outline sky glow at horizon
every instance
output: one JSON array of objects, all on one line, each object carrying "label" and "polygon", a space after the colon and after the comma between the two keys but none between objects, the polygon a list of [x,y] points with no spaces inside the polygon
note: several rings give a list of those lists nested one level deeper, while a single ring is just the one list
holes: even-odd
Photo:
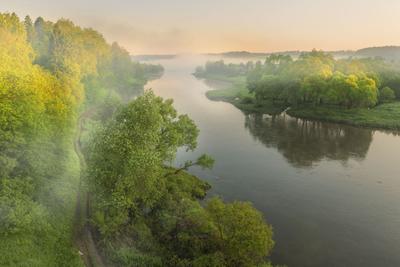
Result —
[{"label": "sky glow at horizon", "polygon": [[54,21],[60,18],[67,18],[84,27],[91,27],[101,32],[108,41],[117,41],[133,54],[156,54],[214,52],[244,50],[258,52],[265,52],[295,50],[310,50],[314,48],[326,50],[352,50],[371,46],[400,45],[400,0],[338,0],[334,1],[322,0],[218,0],[187,1],[181,0],[149,0],[145,1],[99,0],[74,0],[64,1],[38,0],[32,1],[26,0],[2,1],[0,7],[0,12],[15,12],[22,18],[28,14],[33,18],[41,15],[46,19]]}]

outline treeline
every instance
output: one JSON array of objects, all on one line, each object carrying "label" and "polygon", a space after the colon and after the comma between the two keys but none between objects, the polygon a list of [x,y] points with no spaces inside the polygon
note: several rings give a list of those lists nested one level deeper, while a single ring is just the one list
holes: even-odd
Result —
[{"label": "treeline", "polygon": [[226,63],[222,60],[212,62],[214,61],[207,61],[204,67],[200,66],[197,67],[195,71],[194,75],[199,78],[203,78],[206,76],[215,75],[219,75],[232,77],[242,75],[246,75],[250,70],[254,69],[254,64],[251,60],[246,64],[242,63],[238,64],[232,64],[234,63],[225,64]]},{"label": "treeline", "polygon": [[247,85],[250,92],[254,92],[257,101],[270,100],[274,102],[278,101],[290,105],[306,104],[319,105],[337,105],[349,108],[374,106],[379,102],[385,102],[394,100],[396,96],[400,98],[400,73],[397,66],[380,59],[345,59],[335,60],[332,56],[321,51],[315,50],[309,53],[303,53],[296,61],[287,56],[274,55],[267,58],[264,64],[258,66],[247,75]]},{"label": "treeline", "polygon": [[[163,67],[133,63],[128,53],[116,43],[109,45],[99,33],[91,29],[83,29],[64,19],[55,23],[39,18],[33,21],[27,16],[23,22],[14,14],[0,14],[0,257],[0,266],[83,266],[73,242],[73,220],[80,176],[79,162],[73,148],[73,142],[78,115],[93,111],[98,129],[91,138],[84,138],[83,143],[88,165],[85,183],[90,192],[90,219],[99,247],[103,248],[108,261],[117,266],[271,266],[266,258],[273,246],[271,227],[264,222],[263,216],[248,203],[236,202],[227,204],[218,199],[210,199],[204,206],[200,204],[210,185],[185,172],[190,166],[212,167],[214,160],[206,155],[185,163],[179,168],[172,168],[165,165],[174,160],[178,148],[196,149],[198,130],[191,119],[184,115],[178,115],[170,100],[164,100],[149,91],[131,103],[124,105],[132,96],[143,92],[143,86],[149,78],[160,74]],[[92,127],[88,124],[84,124],[85,129]]]},{"label": "treeline", "polygon": [[331,54],[313,50],[312,52],[302,53],[295,61],[290,55],[279,55],[275,54],[268,56],[264,62],[259,61],[254,64],[250,62],[246,64],[226,64],[222,61],[208,62],[205,67],[199,67],[196,71],[200,77],[212,77],[212,75],[223,75],[227,76],[244,75],[248,78],[246,86],[255,97],[254,101],[246,98],[247,102],[252,101],[260,105],[265,101],[287,106],[308,105],[318,106],[323,105],[334,105],[348,108],[365,107],[372,107],[380,103],[389,102],[400,98],[400,64],[396,62],[388,62],[381,58],[367,58],[357,59],[353,58],[341,59],[335,59]]},{"label": "treeline", "polygon": [[264,222],[263,216],[248,203],[236,202],[227,204],[216,198],[207,201],[203,207],[200,203],[211,186],[184,171],[192,166],[211,168],[215,160],[206,155],[200,156],[197,160],[185,162],[181,168],[167,167],[166,163],[174,161],[178,148],[193,151],[197,145],[198,130],[193,121],[186,115],[178,115],[171,101],[157,97],[150,91],[118,110],[110,120],[95,133],[86,149],[92,220],[99,233],[105,253],[112,264],[116,266],[169,266],[173,267],[240,266],[271,266],[265,259],[274,245],[271,227]]},{"label": "treeline", "polygon": [[361,57],[369,57],[373,58],[375,57],[384,58],[384,59],[393,61],[396,60],[400,60],[400,46],[384,46],[380,47],[371,47],[365,48],[358,50],[354,53],[354,56]]},{"label": "treeline", "polygon": [[0,14],[0,217],[0,266],[80,266],[81,262],[78,254],[72,243],[72,221],[79,181],[79,164],[73,149],[73,135],[75,131],[75,124],[80,111],[92,105],[106,104],[110,98],[117,102],[127,95],[141,93],[149,76],[162,71],[162,67],[155,67],[132,62],[128,52],[115,43],[109,46],[101,34],[91,29],[83,29],[75,25],[71,21],[62,19],[54,23],[39,17],[34,22],[27,16],[23,22],[14,14]]}]

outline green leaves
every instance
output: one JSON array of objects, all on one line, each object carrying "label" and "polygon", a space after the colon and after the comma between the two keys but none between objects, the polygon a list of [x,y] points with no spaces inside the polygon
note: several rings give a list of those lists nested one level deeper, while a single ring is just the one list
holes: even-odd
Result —
[{"label": "green leaves", "polygon": [[[164,187],[163,172],[164,162],[174,159],[178,147],[185,147],[192,150],[196,147],[196,139],[199,131],[192,121],[185,115],[178,116],[170,100],[164,100],[149,91],[118,111],[114,119],[109,122],[107,126],[96,135],[91,144],[88,155],[89,177],[93,192],[100,198],[106,199],[106,201],[118,202],[117,206],[121,206],[120,212],[125,214],[128,221],[133,218],[147,208],[151,208],[160,197]],[[106,211],[104,216],[121,216]],[[210,165],[210,159],[203,158],[202,163]],[[100,203],[98,209],[104,209]],[[123,219],[120,224],[127,223]]]},{"label": "green leaves", "polygon": [[29,234],[35,231],[42,230],[47,226],[46,219],[47,214],[43,206],[32,200],[30,196],[33,193],[34,189],[33,181],[29,179],[19,179],[21,178],[12,179],[2,178],[0,181],[0,235],[3,236],[19,234]]},{"label": "green leaves", "polygon": [[[88,100],[87,106],[103,104],[103,110],[99,117],[104,121],[108,120],[120,102],[119,93],[137,94],[143,91],[143,85],[152,72],[160,73],[160,66],[144,65],[132,61],[128,52],[117,45],[111,47],[99,33],[91,29],[83,29],[64,19],[54,23],[47,21],[40,17],[33,23],[29,16],[23,22],[14,14],[0,14],[0,234],[2,255],[0,259],[0,266],[28,265],[43,266],[80,266],[80,260],[71,240],[71,222],[73,214],[79,177],[79,166],[73,151],[73,134],[75,130],[76,116],[86,96]],[[160,197],[161,191],[155,190],[154,178],[163,171],[159,164],[160,153],[154,150],[154,146],[135,146],[136,154],[130,157],[123,168],[140,170],[134,175],[125,170],[127,174],[109,195],[100,202],[106,212],[96,213],[96,220],[110,228],[118,229],[129,220],[132,211],[142,210],[145,205]],[[144,200],[133,203],[132,197],[138,191]],[[124,133],[122,125],[111,137],[117,138]],[[125,152],[117,159],[111,152],[109,159],[124,160]],[[131,148],[122,143],[118,143],[119,147]],[[106,175],[112,172],[102,169]],[[138,181],[132,185],[132,177]],[[109,184],[114,181],[104,178]],[[156,140],[161,139],[154,134]],[[190,141],[187,146],[193,146]]]},{"label": "green leaves", "polygon": [[208,155],[204,154],[198,158],[196,164],[204,169],[212,169],[214,165],[215,161],[213,158]]},{"label": "green leaves", "polygon": [[381,103],[385,103],[393,101],[396,98],[395,93],[390,87],[383,87],[379,92],[379,100]]},{"label": "green leaves", "polygon": [[157,235],[160,243],[169,251],[165,256],[166,266],[211,266],[259,266],[266,262],[264,257],[268,256],[274,244],[272,240],[272,228],[264,222],[262,214],[253,208],[250,203],[237,202],[226,204],[216,197],[207,202],[205,209],[196,202],[189,199],[184,199],[170,204],[159,212],[155,220],[158,226]]},{"label": "green leaves", "polygon": [[214,223],[218,232],[218,243],[220,250],[224,255],[227,266],[256,266],[263,263],[265,258],[271,251],[274,245],[272,238],[272,228],[265,223],[261,213],[252,207],[251,203],[241,202],[234,202],[230,204],[226,204],[217,198],[213,198],[207,203],[206,210]]},{"label": "green leaves", "polygon": [[[195,149],[198,130],[192,120],[186,115],[178,115],[172,104],[172,100],[164,100],[148,90],[144,95],[118,110],[112,120],[93,137],[87,156],[89,182],[93,195],[92,204],[94,208],[93,219],[103,238],[112,242],[117,247],[114,262],[130,265],[137,263],[153,265],[158,263],[154,259],[162,259],[162,266],[257,266],[262,263],[273,247],[272,230],[264,221],[261,214],[248,203],[235,202],[227,205],[218,199],[211,199],[204,209],[197,200],[203,199],[210,185],[183,171],[193,166],[204,168],[212,168],[215,162],[209,155],[203,154],[194,161],[187,161],[180,169],[166,168],[165,162],[173,160],[178,148],[183,147],[189,150]],[[122,246],[118,240],[127,240]]]},{"label": "green leaves", "polygon": [[255,94],[256,98],[261,104],[263,100],[277,101],[284,103],[293,105],[302,104],[311,104],[317,106],[326,104],[344,106],[349,108],[362,107],[371,107],[377,104],[378,90],[378,85],[387,83],[385,76],[388,70],[382,71],[386,68],[390,69],[388,64],[384,63],[382,68],[382,62],[378,60],[366,59],[355,60],[351,59],[345,60],[336,60],[329,54],[319,51],[314,50],[309,53],[303,53],[298,59],[294,61],[275,55],[268,57],[264,65],[248,73],[248,89]]}]

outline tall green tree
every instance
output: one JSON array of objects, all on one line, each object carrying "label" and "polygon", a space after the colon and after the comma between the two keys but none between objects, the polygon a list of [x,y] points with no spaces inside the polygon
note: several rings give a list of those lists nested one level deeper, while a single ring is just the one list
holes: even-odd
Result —
[{"label": "tall green tree", "polygon": [[152,92],[146,92],[145,94],[123,108],[118,112],[115,117],[93,140],[88,156],[89,175],[97,207],[98,219],[98,225],[104,234],[112,233],[118,230],[122,225],[126,224],[144,209],[152,207],[160,197],[165,181],[163,181],[164,163],[174,160],[177,149],[183,147],[192,151],[196,146],[196,139],[198,135],[198,130],[191,119],[184,115],[178,115],[172,105],[172,100],[163,101],[160,97],[156,97]]}]

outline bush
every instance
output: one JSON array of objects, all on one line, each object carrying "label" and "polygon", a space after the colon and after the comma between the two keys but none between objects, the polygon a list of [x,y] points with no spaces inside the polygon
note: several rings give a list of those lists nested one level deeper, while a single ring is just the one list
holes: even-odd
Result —
[{"label": "bush", "polygon": [[396,96],[395,97],[395,92],[389,87],[385,87],[380,90],[379,99],[380,102],[383,103],[391,102],[395,100]]},{"label": "bush", "polygon": [[242,105],[243,104],[252,104],[253,102],[253,98],[249,96],[247,96],[245,97],[241,100]]}]

